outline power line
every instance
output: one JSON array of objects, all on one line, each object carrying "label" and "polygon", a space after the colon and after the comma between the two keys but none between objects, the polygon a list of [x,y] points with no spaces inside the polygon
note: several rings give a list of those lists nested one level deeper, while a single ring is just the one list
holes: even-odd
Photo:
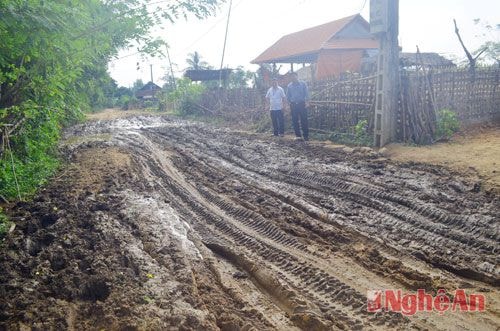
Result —
[{"label": "power line", "polygon": [[[189,50],[189,49],[201,40],[207,35],[218,25],[226,19],[227,18],[223,16],[218,20],[207,30],[191,44],[183,49],[183,51]],[[131,53],[114,59],[109,62],[114,62],[122,59],[125,58],[136,55],[142,53],[139,51],[137,52]],[[237,4],[234,5],[232,11],[234,12],[244,0],[240,0]],[[151,5],[171,1],[169,0],[167,1],[163,0],[165,1],[160,1],[153,3],[149,4]]]},{"label": "power line", "polygon": [[[218,25],[226,19],[226,17],[222,17],[218,20],[207,30],[199,37],[192,43],[188,46],[183,49],[183,51],[189,50],[189,49],[201,40],[206,36]],[[232,10],[234,11],[243,1],[244,0],[240,0],[233,8]]]},{"label": "power line", "polygon": [[125,55],[111,60],[110,62],[114,62],[128,57],[136,55],[142,53],[139,51],[137,52],[136,52],[128,54]]},{"label": "power line", "polygon": [[226,26],[225,35],[224,39],[222,56],[221,60],[221,64],[220,69],[222,69],[224,60],[225,53],[227,40],[229,25],[231,12],[232,6],[232,0],[230,0],[228,12]]},{"label": "power line", "polygon": [[171,75],[171,79],[173,83],[174,89],[178,88],[176,86],[176,84],[173,69],[171,59],[170,60],[169,46],[167,46],[167,56],[169,63]]},{"label": "power line", "polygon": [[363,4],[361,8],[358,12],[361,13],[365,7],[365,6],[367,2],[367,0],[364,0]]}]

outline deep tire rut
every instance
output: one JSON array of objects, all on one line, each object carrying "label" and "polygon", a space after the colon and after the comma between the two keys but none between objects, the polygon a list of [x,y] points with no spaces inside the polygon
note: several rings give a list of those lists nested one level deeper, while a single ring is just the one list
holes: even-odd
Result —
[{"label": "deep tire rut", "polygon": [[[68,132],[69,142],[61,149],[73,166],[66,177],[56,181],[33,202],[13,208],[12,213],[21,221],[8,243],[9,252],[0,256],[6,271],[0,274],[1,294],[0,328],[23,329],[29,324],[39,329],[119,329],[272,330],[276,329],[335,330],[488,329],[498,328],[499,276],[498,259],[500,202],[497,196],[477,192],[475,185],[443,169],[409,164],[399,165],[380,158],[375,152],[357,151],[352,152],[282,139],[264,139],[257,135],[235,132],[163,117],[137,117],[106,122],[96,122],[77,126]],[[481,315],[451,314],[447,315],[431,314],[408,316],[395,312],[368,313],[366,291],[382,289],[425,290],[435,294],[439,288],[451,292],[461,286],[487,295],[491,309]],[[51,306],[38,292],[51,299]],[[19,298],[17,303],[7,298]]]}]

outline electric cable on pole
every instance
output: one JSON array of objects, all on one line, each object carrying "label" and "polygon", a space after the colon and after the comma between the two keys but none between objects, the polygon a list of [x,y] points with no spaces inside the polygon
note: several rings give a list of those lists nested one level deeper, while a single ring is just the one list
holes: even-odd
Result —
[{"label": "electric cable on pole", "polygon": [[230,0],[226,26],[224,42],[220,68],[219,75],[219,87],[222,87],[222,72],[225,54],[226,45],[227,41],[228,32],[230,17],[232,5],[232,0]]},{"label": "electric cable on pole", "polygon": [[169,63],[171,75],[171,80],[173,84],[173,88],[176,89],[176,83],[174,75],[173,68],[169,52],[169,46],[168,44],[166,48],[167,56]]}]

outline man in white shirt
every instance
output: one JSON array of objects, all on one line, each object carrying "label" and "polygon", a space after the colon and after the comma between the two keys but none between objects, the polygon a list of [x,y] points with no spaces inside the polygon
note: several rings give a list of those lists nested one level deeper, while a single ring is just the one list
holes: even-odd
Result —
[{"label": "man in white shirt", "polygon": [[273,128],[273,135],[283,137],[284,135],[284,116],[283,112],[284,106],[286,99],[286,95],[283,89],[279,86],[276,77],[272,81],[272,85],[267,92],[266,97],[269,103],[270,114],[271,116]]}]

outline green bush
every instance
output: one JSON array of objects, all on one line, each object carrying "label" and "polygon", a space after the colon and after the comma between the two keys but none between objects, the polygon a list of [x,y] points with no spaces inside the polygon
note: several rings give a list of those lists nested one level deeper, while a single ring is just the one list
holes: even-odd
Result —
[{"label": "green bush", "polygon": [[9,223],[7,216],[3,213],[3,210],[0,206],[0,240],[5,235],[8,230],[10,224]]},{"label": "green bush", "polygon": [[132,98],[131,96],[127,95],[122,95],[118,98],[117,102],[117,106],[125,110],[127,110],[129,106],[129,103]]},{"label": "green bush", "polygon": [[10,138],[9,143],[14,152],[11,154],[11,149],[6,149],[3,156],[0,159],[0,194],[6,198],[14,198],[18,197],[18,186],[21,197],[28,197],[32,195],[38,187],[46,182],[47,178],[53,174],[59,163],[56,151],[57,142],[59,138],[60,125],[57,116],[52,116],[40,112],[35,116],[26,121],[22,132]]},{"label": "green bush", "polygon": [[436,135],[436,139],[444,138],[448,139],[456,132],[460,129],[460,123],[457,117],[456,113],[448,109],[442,109],[437,112]]},{"label": "green bush", "polygon": [[164,86],[162,90],[158,91],[156,95],[158,99],[158,108],[157,108],[159,112],[165,112],[171,110],[172,106],[172,102],[168,98],[168,94],[172,92],[172,89],[169,89]]},{"label": "green bush", "polygon": [[160,104],[167,102],[171,102],[174,106],[174,109],[178,115],[184,116],[191,115],[199,115],[202,113],[201,108],[197,104],[206,88],[202,85],[193,83],[189,78],[183,78],[176,81],[176,88],[165,96],[161,96],[160,98],[167,98],[165,99],[160,99]]},{"label": "green bush", "polygon": [[372,136],[368,131],[368,120],[364,119],[365,120],[361,120],[353,127],[354,131],[354,143],[357,145],[362,145],[371,146],[373,142],[373,138]]},{"label": "green bush", "polygon": [[316,138],[320,140],[329,140],[336,143],[348,145],[363,146],[373,146],[373,137],[368,129],[368,122],[365,118],[365,120],[360,120],[356,125],[344,130],[332,131],[331,133],[323,134],[318,134]]},{"label": "green bush", "polygon": [[[108,62],[117,55],[119,50],[128,47],[132,41],[142,54],[159,55],[167,44],[151,35],[150,30],[165,20],[173,21],[190,13],[199,18],[207,17],[217,9],[218,0],[197,1],[181,0],[168,4],[151,13],[146,5],[138,6],[139,1],[132,0],[116,1],[37,1],[3,0],[0,5],[0,143],[0,194],[6,198],[27,197],[34,193],[36,187],[44,183],[57,167],[58,163],[55,151],[61,128],[71,124],[83,118],[83,112],[114,106],[114,99],[124,94],[132,95],[132,91],[126,88],[118,89],[108,72]],[[122,100],[129,108],[134,98]],[[6,140],[5,128],[10,129]],[[9,141],[8,146],[4,145],[5,140]]]},{"label": "green bush", "polygon": [[155,101],[149,100],[145,100],[143,103],[143,108],[150,109],[148,108],[153,108],[155,105]]}]

